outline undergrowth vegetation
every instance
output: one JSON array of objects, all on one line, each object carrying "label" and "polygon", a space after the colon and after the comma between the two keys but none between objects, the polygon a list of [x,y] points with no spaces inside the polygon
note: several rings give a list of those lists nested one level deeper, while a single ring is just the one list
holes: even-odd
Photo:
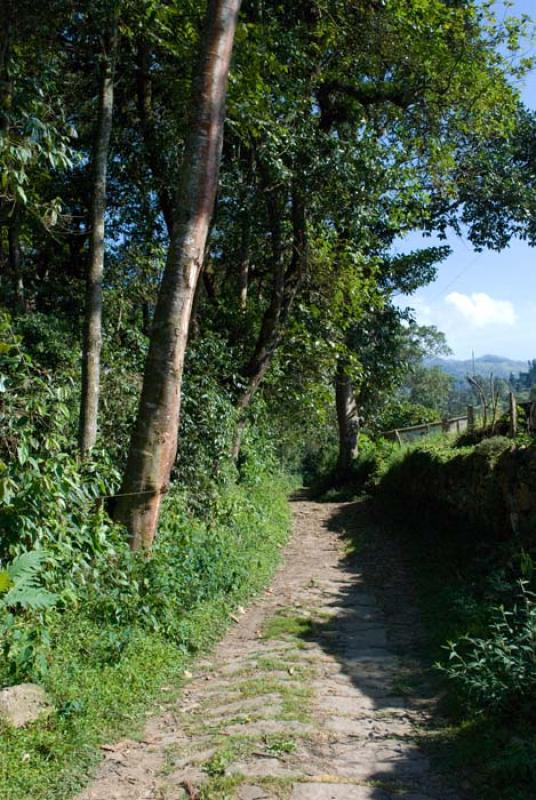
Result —
[{"label": "undergrowth vegetation", "polygon": [[201,521],[185,511],[182,497],[168,498],[161,536],[152,560],[142,560],[123,547],[100,554],[99,589],[90,583],[79,589],[76,601],[63,609],[17,613],[15,630],[10,632],[4,682],[38,677],[54,701],[55,713],[46,721],[24,731],[3,730],[0,747],[0,779],[5,800],[70,797],[79,784],[81,771],[96,761],[96,747],[109,737],[137,731],[142,714],[157,699],[165,702],[169,683],[177,689],[190,656],[209,647],[225,630],[232,610],[264,585],[278,562],[279,552],[288,532],[287,482],[271,474],[221,493],[219,509],[210,520]]},{"label": "undergrowth vegetation", "polygon": [[[117,487],[122,455],[121,434],[133,409],[127,403],[116,404],[115,447],[99,448],[88,461],[79,461],[74,446],[78,398],[55,326],[46,329],[49,340],[45,357],[6,316],[2,316],[0,479],[0,539],[0,686],[29,681],[39,682],[50,694],[54,713],[24,730],[4,728],[0,742],[0,780],[2,799],[15,800],[70,797],[80,783],[81,775],[96,758],[98,743],[136,728],[145,711],[170,681],[177,688],[190,655],[206,648],[223,633],[233,609],[268,582],[289,529],[288,494],[291,479],[281,474],[265,425],[246,435],[240,464],[237,469],[228,454],[234,412],[229,398],[217,387],[217,370],[207,370],[208,363],[218,363],[221,345],[208,337],[193,351],[188,373],[183,420],[188,442],[177,465],[177,478],[165,498],[158,538],[150,558],[131,550],[123,530],[106,513]],[[111,405],[125,380],[136,382],[136,358],[125,352],[120,382],[108,380],[104,399]],[[55,350],[59,357],[49,364]]]}]

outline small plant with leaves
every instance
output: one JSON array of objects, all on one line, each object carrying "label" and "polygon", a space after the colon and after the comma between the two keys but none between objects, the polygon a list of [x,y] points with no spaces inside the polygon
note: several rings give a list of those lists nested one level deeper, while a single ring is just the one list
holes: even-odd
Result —
[{"label": "small plant with leaves", "polygon": [[478,638],[466,635],[457,641],[448,645],[449,657],[448,663],[439,667],[457,686],[460,692],[477,711],[489,710],[514,712],[534,707],[536,699],[536,595],[526,589],[525,582],[521,581],[518,600],[510,610],[501,606],[495,609],[486,637]]},{"label": "small plant with leaves", "polygon": [[51,645],[51,638],[48,630],[44,623],[43,613],[56,605],[57,596],[41,585],[39,574],[47,553],[41,549],[22,553],[0,570],[0,639],[2,647],[4,673],[0,678],[18,680],[27,678],[36,679],[42,678],[48,670],[48,658]]},{"label": "small plant with leaves", "polygon": [[46,551],[35,550],[23,553],[15,558],[12,562],[0,571],[0,608],[7,609],[15,609],[19,608],[33,610],[43,610],[54,606],[57,599],[56,595],[42,587],[39,580],[39,572],[47,555]]}]

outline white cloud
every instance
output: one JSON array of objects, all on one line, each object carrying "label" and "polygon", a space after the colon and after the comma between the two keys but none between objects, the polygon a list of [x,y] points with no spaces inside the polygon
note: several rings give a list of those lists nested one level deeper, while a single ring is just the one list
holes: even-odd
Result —
[{"label": "white cloud", "polygon": [[513,304],[509,301],[497,300],[485,293],[479,292],[468,295],[457,292],[452,292],[445,298],[445,302],[455,307],[457,311],[476,327],[484,327],[488,325],[514,325],[518,319]]}]

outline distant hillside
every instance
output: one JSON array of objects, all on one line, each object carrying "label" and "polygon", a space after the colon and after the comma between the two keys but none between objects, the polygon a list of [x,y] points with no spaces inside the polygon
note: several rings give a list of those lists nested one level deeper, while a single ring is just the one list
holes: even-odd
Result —
[{"label": "distant hillside", "polygon": [[[475,370],[477,374],[487,376],[491,373],[498,378],[508,379],[511,373],[517,374],[528,369],[527,361],[520,361],[494,355],[485,355],[475,359]],[[458,360],[454,359],[433,357],[426,360],[426,366],[432,367],[437,366],[460,381],[464,381],[466,376],[472,374],[473,368],[473,363],[471,359],[465,360]]]}]

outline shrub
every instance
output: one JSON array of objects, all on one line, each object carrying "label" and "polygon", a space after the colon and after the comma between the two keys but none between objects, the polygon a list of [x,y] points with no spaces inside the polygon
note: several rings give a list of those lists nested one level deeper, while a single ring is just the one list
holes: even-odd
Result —
[{"label": "shrub", "polygon": [[396,429],[440,421],[441,416],[438,411],[422,405],[408,401],[394,401],[389,403],[387,408],[382,413],[378,426],[382,431],[390,431]]},{"label": "shrub", "polygon": [[[93,460],[80,463],[73,448],[78,417],[78,396],[69,378],[57,379],[31,360],[6,315],[0,318],[2,401],[0,405],[0,527],[0,560],[16,559],[29,550],[40,552],[42,589],[56,595],[56,609],[53,613],[35,608],[15,613],[0,603],[0,615],[5,659],[1,667],[0,680],[41,679],[55,658],[55,648],[62,634],[60,619],[73,621],[75,614],[103,631],[91,652],[96,659],[120,658],[128,640],[139,630],[162,636],[180,646],[191,646],[191,614],[205,603],[218,603],[224,608],[237,593],[249,591],[266,575],[289,526],[285,501],[286,487],[278,476],[272,443],[262,429],[245,437],[240,479],[229,455],[234,410],[228,394],[217,390],[216,376],[207,368],[207,361],[218,360],[223,344],[212,338],[198,345],[192,356],[183,418],[188,444],[176,469],[175,480],[164,504],[159,533],[151,560],[131,553],[123,530],[109,519],[101,502],[120,484],[116,450],[94,450]],[[128,429],[128,403],[121,407],[118,424],[121,431]],[[106,387],[109,400],[119,388],[110,385]]]},{"label": "shrub", "polygon": [[3,657],[4,670],[15,675],[28,672],[43,674],[47,668],[47,657],[50,646],[50,637],[44,623],[43,611],[52,607],[56,602],[57,596],[43,588],[39,579],[39,572],[48,553],[42,551],[23,552],[0,570],[0,651]]},{"label": "shrub", "polygon": [[488,709],[509,713],[534,710],[536,699],[536,595],[526,590],[521,582],[521,590],[516,603],[509,611],[502,607],[493,608],[487,636],[479,637],[464,636],[448,646],[449,661],[440,667],[474,709],[480,711]]}]

